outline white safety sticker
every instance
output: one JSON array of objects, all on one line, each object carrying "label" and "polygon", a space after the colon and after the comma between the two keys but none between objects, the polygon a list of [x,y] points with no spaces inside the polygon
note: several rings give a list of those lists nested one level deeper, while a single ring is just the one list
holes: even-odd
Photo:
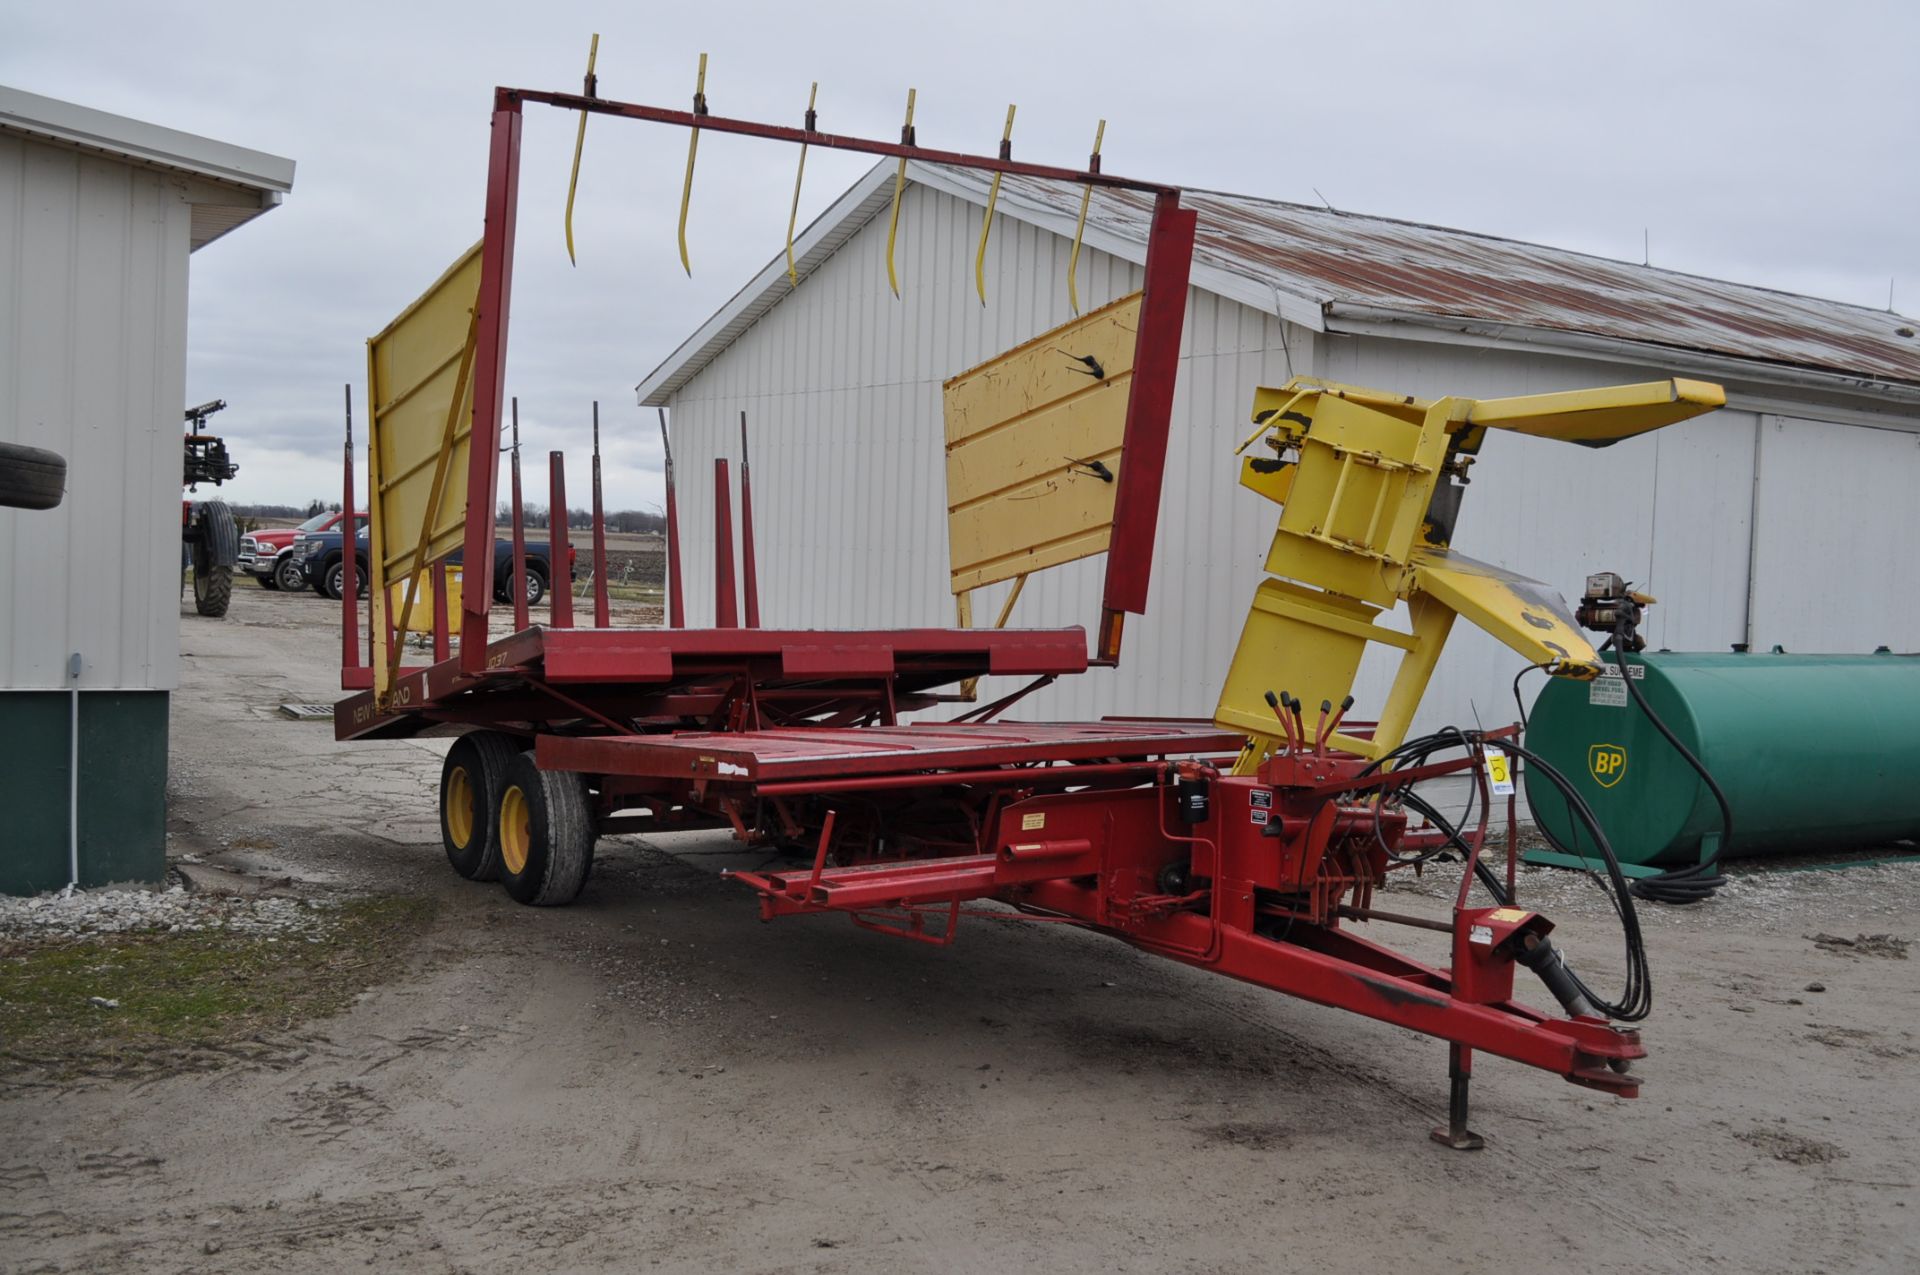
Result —
[{"label": "white safety sticker", "polygon": [[747,767],[733,763],[723,761],[718,763],[718,773],[723,776],[746,776],[749,772]]},{"label": "white safety sticker", "polygon": [[1250,822],[1254,825],[1265,825],[1269,822],[1270,812],[1264,809],[1255,808],[1250,810]]},{"label": "white safety sticker", "polygon": [[1628,691],[1624,682],[1617,675],[1611,678],[1601,677],[1589,683],[1589,706],[1625,707],[1628,703]]},{"label": "white safety sticker", "polygon": [[1469,932],[1469,941],[1473,944],[1490,946],[1493,941],[1493,935],[1491,927],[1484,925],[1472,925]]},{"label": "white safety sticker", "polygon": [[1503,797],[1512,795],[1516,790],[1511,765],[1511,758],[1503,752],[1495,750],[1488,750],[1483,753],[1483,760],[1487,775],[1491,795]]},{"label": "white safety sticker", "polygon": [[1047,815],[1043,812],[1027,813],[1022,815],[1021,827],[1023,831],[1030,831],[1044,829]]}]

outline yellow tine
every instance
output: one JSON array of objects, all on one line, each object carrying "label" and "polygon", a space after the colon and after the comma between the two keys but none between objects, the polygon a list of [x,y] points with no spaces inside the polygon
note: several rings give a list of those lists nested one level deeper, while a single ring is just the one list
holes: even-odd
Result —
[{"label": "yellow tine", "polygon": [[[889,281],[896,299],[901,295],[895,263],[895,247],[897,236],[899,212],[907,165],[907,158],[903,155],[899,161],[894,185],[886,256]],[[916,91],[910,87],[908,92],[905,121],[902,131],[902,145],[914,145],[913,119]]]},{"label": "yellow tine", "polygon": [[[580,114],[564,219],[565,237],[570,263],[577,265],[575,254],[572,220],[585,133],[589,113],[583,110]],[[590,48],[584,85],[585,96],[597,96],[595,69],[599,33],[594,33],[591,37]]]},{"label": "yellow tine", "polygon": [[[798,280],[793,248],[794,237],[808,145],[803,142],[801,146],[786,241],[786,257],[790,286],[797,287]],[[816,119],[817,82],[812,82],[805,122],[808,133],[815,131]]]},{"label": "yellow tine", "polygon": [[[1084,188],[1069,259],[1068,280],[1071,307],[1076,316],[1080,311],[1077,290],[1077,262],[1081,249],[1085,225],[1093,189],[1089,182]],[[1103,118],[1098,122],[1093,150],[1089,162],[1089,169],[1097,171],[1106,122]]]},{"label": "yellow tine", "polygon": [[[987,301],[984,283],[984,263],[990,230],[1001,186],[1003,174],[996,172],[993,179],[980,235],[976,259],[976,286],[983,307]],[[1016,106],[1010,103],[1007,113],[1000,150],[1000,159],[1010,159],[1010,141]]]},{"label": "yellow tine", "polygon": [[[690,130],[689,149],[678,226],[678,240],[680,256],[685,271],[690,278],[691,270],[686,238],[686,229],[699,135],[698,127]],[[707,66],[707,54],[703,52],[699,58],[694,106],[695,116],[708,113],[704,93],[704,85]]]}]

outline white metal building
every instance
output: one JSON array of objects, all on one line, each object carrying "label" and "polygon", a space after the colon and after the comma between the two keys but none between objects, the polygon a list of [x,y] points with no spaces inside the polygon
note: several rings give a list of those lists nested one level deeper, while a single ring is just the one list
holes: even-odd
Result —
[{"label": "white metal building", "polygon": [[[0,440],[54,450],[68,460],[66,499],[52,511],[0,509],[0,735],[8,744],[0,785],[10,820],[7,854],[0,860],[0,890],[41,890],[67,881],[67,695],[76,685],[81,692],[82,881],[158,877],[163,861],[167,694],[177,682],[189,254],[278,204],[292,186],[293,161],[0,86]],[[73,653],[81,655],[78,682],[67,674]]]},{"label": "white metal building", "polygon": [[[1130,622],[1122,667],[1066,680],[1020,706],[1024,718],[1211,713],[1273,531],[1274,507],[1238,486],[1233,447],[1247,434],[1252,389],[1303,374],[1425,396],[1498,396],[1684,376],[1724,383],[1727,409],[1600,451],[1514,436],[1490,439],[1468,492],[1454,546],[1577,594],[1588,571],[1615,568],[1659,597],[1648,632],[1652,646],[1848,651],[1920,648],[1920,595],[1890,558],[1920,534],[1920,344],[1913,321],[1894,314],[1469,233],[1226,194],[1188,192],[1200,218],[1148,615]],[[690,624],[712,622],[712,457],[738,454],[738,412],[749,414],[763,620],[771,627],[953,624],[946,586],[942,381],[1070,317],[1065,271],[1080,191],[1007,178],[987,260],[987,304],[975,295],[974,260],[987,177],[913,164],[899,220],[900,300],[889,291],[884,263],[893,171],[882,164],[851,188],[796,244],[801,282],[789,285],[783,256],[761,272],[637,386],[641,404],[669,407],[674,431]],[[1437,672],[1420,725],[1510,721],[1517,656],[1461,625]],[[1095,194],[1077,277],[1085,310],[1139,287],[1150,206],[1142,196]],[[1094,624],[1102,558],[1034,576],[1018,604],[1014,625]],[[1380,702],[1386,667],[1363,668],[1356,717]],[[975,617],[995,615],[997,589],[976,600]]]}]

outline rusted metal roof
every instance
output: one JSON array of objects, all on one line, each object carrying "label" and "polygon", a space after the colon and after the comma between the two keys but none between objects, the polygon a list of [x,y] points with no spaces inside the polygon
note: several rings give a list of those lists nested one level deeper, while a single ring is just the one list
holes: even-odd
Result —
[{"label": "rusted metal roof", "polygon": [[[1540,345],[1632,363],[1680,364],[1690,373],[1812,387],[1905,404],[1920,402],[1920,335],[1920,321],[1885,311],[1458,230],[1228,193],[1186,190],[1182,201],[1199,212],[1193,286],[1316,329],[1420,337]],[[791,291],[783,256],[778,256],[636,387],[643,405],[659,405]],[[803,279],[888,205],[894,166],[882,160],[807,229],[795,246]],[[1144,259],[1151,208],[1147,196],[1099,190],[1090,202],[1086,243],[1136,263]],[[1011,176],[1004,179],[998,210],[1004,215],[1071,236],[1081,189]],[[908,179],[982,206],[988,201],[986,174],[912,162]],[[1663,361],[1662,350],[1687,356]]]},{"label": "rusted metal roof", "polygon": [[[1182,201],[1199,213],[1195,262],[1254,280],[1317,306],[1327,315],[1372,311],[1572,333],[1920,386],[1920,323],[1894,313],[1464,231],[1228,193],[1186,191]],[[1088,229],[1144,244],[1152,204],[1132,191],[1098,191],[1088,212]],[[1018,217],[1023,205],[1071,220],[1078,212],[1079,189],[1009,177],[1003,185],[1002,208]],[[978,186],[984,202],[985,180],[978,174],[941,168],[942,184]]]}]

